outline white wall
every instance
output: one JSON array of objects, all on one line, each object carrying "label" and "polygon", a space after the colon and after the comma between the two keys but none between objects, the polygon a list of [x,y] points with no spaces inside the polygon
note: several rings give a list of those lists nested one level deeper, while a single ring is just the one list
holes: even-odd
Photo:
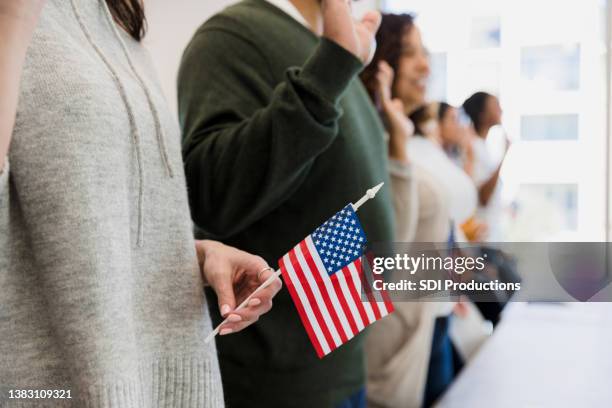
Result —
[{"label": "white wall", "polygon": [[160,0],[145,0],[145,4],[149,29],[144,41],[151,53],[161,82],[171,108],[176,112],[176,76],[183,51],[196,29],[211,16],[236,0],[180,0],[176,1]]},{"label": "white wall", "polygon": [[[151,53],[164,90],[171,108],[176,112],[176,77],[182,53],[186,45],[197,28],[209,17],[231,4],[237,0],[145,0],[145,4],[149,27],[145,42]],[[362,0],[355,3],[355,15],[360,15],[366,10],[374,8],[378,0]]]}]

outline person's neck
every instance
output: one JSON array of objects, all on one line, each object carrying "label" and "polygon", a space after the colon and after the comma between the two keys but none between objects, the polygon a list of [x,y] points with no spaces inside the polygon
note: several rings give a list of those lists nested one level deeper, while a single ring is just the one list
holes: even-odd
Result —
[{"label": "person's neck", "polygon": [[317,35],[320,36],[323,34],[323,16],[320,2],[316,0],[289,0],[297,9],[304,18],[308,24],[310,29]]},{"label": "person's neck", "polygon": [[409,116],[422,106],[423,106],[421,102],[421,104],[416,103],[412,104],[407,104],[409,103],[404,102],[404,107],[405,113],[408,117]]},{"label": "person's neck", "polygon": [[478,136],[483,139],[486,139],[488,134],[490,130],[493,126],[491,125],[485,125],[487,126],[483,126],[478,132]]}]

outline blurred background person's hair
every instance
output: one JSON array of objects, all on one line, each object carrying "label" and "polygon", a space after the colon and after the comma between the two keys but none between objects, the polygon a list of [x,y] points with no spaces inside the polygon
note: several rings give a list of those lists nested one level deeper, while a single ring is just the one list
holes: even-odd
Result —
[{"label": "blurred background person's hair", "polygon": [[474,129],[479,136],[485,138],[492,127],[501,124],[502,114],[502,110],[499,101],[497,97],[488,93],[480,91],[475,93],[466,100],[463,104],[463,108],[465,112],[469,117],[472,122]]},{"label": "blurred background person's hair", "polygon": [[376,106],[381,109],[381,99],[378,93],[378,85],[377,76],[381,62],[385,62],[395,73],[391,87],[391,96],[400,100],[403,104],[406,113],[410,113],[423,103],[425,99],[427,82],[430,72],[428,54],[422,42],[420,30],[415,26],[413,14],[383,14],[381,26],[377,34],[377,49],[372,62],[362,71],[361,78]]}]

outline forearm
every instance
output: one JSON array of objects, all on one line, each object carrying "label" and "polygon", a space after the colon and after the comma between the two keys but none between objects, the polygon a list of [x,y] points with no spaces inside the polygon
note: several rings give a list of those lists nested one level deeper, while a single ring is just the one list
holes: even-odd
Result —
[{"label": "forearm", "polygon": [[18,100],[20,80],[27,49],[33,33],[44,1],[25,0],[23,1],[4,1],[0,3],[0,87],[1,91],[0,96],[0,170],[4,168],[14,126]]},{"label": "forearm", "polygon": [[[402,164],[407,165],[409,164],[409,156],[407,150],[407,146],[406,137],[400,137],[390,134],[390,138],[388,146],[389,156],[390,159]],[[392,129],[389,133],[397,131]]]},{"label": "forearm", "polygon": [[481,185],[478,192],[479,198],[479,202],[481,206],[487,206],[493,194],[498,183],[501,169],[501,163],[500,165],[488,180]]},{"label": "forearm", "polygon": [[[315,159],[333,143],[338,132],[338,120],[341,115],[339,103],[344,92],[363,65],[353,56],[335,44],[324,40],[303,67],[289,69],[284,79],[272,89],[264,88],[261,76],[249,69],[239,78],[225,77],[225,72],[242,71],[235,61],[226,61],[227,56],[218,56],[219,62],[229,68],[220,73],[197,62],[205,55],[213,55],[218,46],[205,46],[207,41],[213,41],[219,33],[209,31],[201,41],[201,52],[195,49],[187,55],[179,82],[180,109],[183,113],[185,134],[184,149],[185,166],[194,221],[212,237],[219,239],[237,232],[276,208],[292,195],[305,179]],[[261,98],[254,98],[254,92],[267,95],[267,104],[261,104]],[[209,84],[206,89],[197,90],[192,84]],[[214,87],[219,81],[229,84],[222,88]],[[239,47],[244,44],[232,37],[233,44]],[[255,57],[251,57],[255,65],[260,65]]]}]

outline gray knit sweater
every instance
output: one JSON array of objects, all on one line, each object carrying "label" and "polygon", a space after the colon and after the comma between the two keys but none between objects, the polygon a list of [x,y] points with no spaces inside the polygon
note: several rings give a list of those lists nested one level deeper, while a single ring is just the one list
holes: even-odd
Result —
[{"label": "gray knit sweater", "polygon": [[[202,341],[211,329],[192,234],[180,149],[178,125],[167,108],[144,48],[115,26],[103,0],[48,0],[27,56],[16,126],[9,155],[10,169],[0,176],[0,407],[26,406],[75,407],[216,407],[224,405],[215,347]],[[72,399],[9,399],[21,395],[14,390],[68,390]]]}]

